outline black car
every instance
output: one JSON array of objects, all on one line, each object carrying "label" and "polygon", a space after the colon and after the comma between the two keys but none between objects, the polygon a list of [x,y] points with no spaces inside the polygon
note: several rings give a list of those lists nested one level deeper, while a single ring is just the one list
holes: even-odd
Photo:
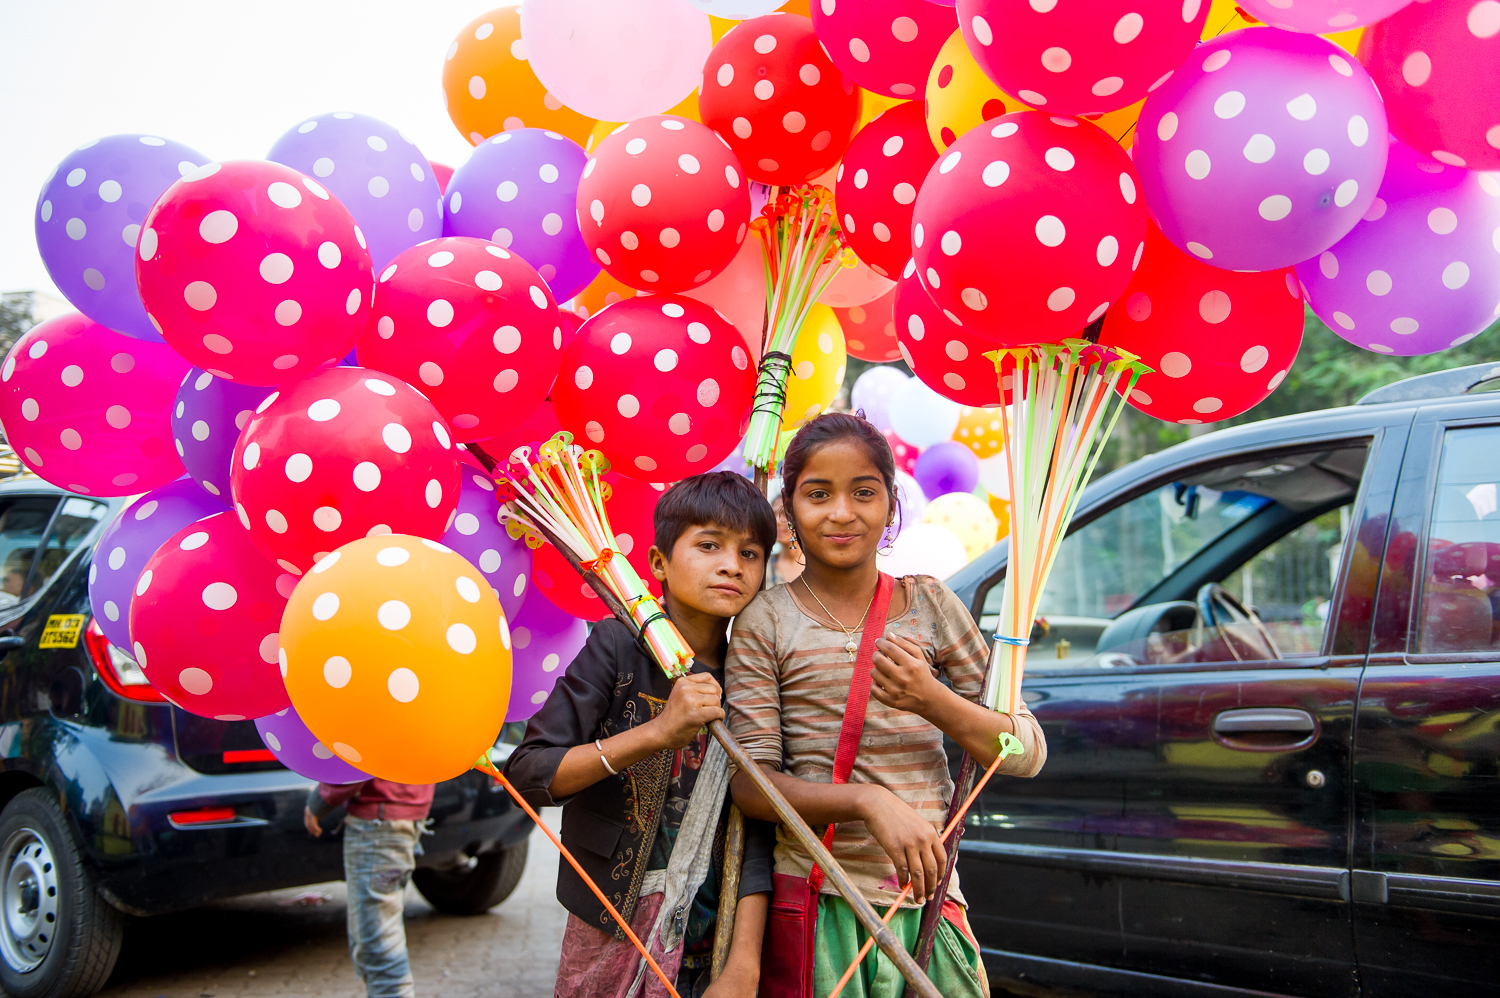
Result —
[{"label": "black car", "polygon": [[[342,848],[334,831],[314,841],[303,828],[303,809],[311,783],[282,767],[263,745],[252,722],[224,722],[197,717],[163,701],[128,654],[109,644],[89,614],[87,583],[94,543],[125,501],[85,498],[32,479],[0,483],[0,862],[0,989],[15,996],[58,998],[94,994],[106,980],[118,955],[124,918],[180,910],[219,898],[342,878]],[[515,889],[525,865],[531,822],[488,776],[472,771],[438,786],[414,884],[438,910],[476,914],[504,900]]]},{"label": "black car", "polygon": [[[1390,996],[1500,993],[1500,393],[1500,366],[1483,365],[1408,380],[1377,391],[1354,406],[1254,423],[1202,436],[1117,470],[1088,487],[1045,591],[1027,659],[1023,696],[1046,732],[1050,759],[1037,779],[992,782],[969,820],[958,867],[993,984],[1027,994]],[[992,631],[1004,586],[1006,546],[1002,543],[948,581],[984,626]]]}]

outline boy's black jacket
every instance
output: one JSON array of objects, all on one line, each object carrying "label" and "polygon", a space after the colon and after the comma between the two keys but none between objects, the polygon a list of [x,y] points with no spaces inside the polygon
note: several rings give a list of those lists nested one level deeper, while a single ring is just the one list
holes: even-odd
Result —
[{"label": "boy's black jacket", "polygon": [[[533,807],[563,806],[562,841],[626,920],[631,920],[665,801],[674,753],[666,749],[565,799],[554,799],[547,791],[568,748],[606,738],[656,718],[664,708],[673,683],[619,621],[609,617],[593,627],[586,644],[527,727],[525,737],[505,765],[505,775]],[[773,825],[747,820],[745,857],[739,896],[772,891]],[[560,863],[556,897],[572,914],[621,940],[625,938],[611,916],[568,863]],[[721,864],[725,820],[721,815],[714,853],[716,864]],[[693,672],[705,671],[695,663]]]}]

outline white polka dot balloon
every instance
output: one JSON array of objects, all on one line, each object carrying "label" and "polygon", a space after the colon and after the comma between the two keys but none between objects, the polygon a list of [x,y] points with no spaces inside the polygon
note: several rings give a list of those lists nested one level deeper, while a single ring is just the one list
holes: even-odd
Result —
[{"label": "white polka dot balloon", "polygon": [[956,27],[953,9],[925,0],[815,0],[809,5],[813,27],[835,65],[860,88],[908,101],[924,89],[927,71],[945,41]]},{"label": "white polka dot balloon", "polygon": [[930,297],[956,322],[979,337],[1001,344],[1052,342],[1075,333],[1105,312],[1129,281],[1145,234],[1146,210],[1130,159],[1104,131],[1078,119],[1025,111],[1001,116],[963,134],[935,163],[918,193],[913,218],[914,258]]},{"label": "white polka dot balloon", "polygon": [[563,336],[558,309],[546,283],[525,259],[493,243],[471,237],[446,237],[417,245],[399,255],[380,273],[369,325],[359,343],[359,362],[407,381],[428,396],[462,442],[497,436],[529,415],[545,400],[560,361]]},{"label": "white polka dot balloon", "polygon": [[1226,270],[1267,270],[1291,266],[1328,248],[1352,228],[1372,202],[1385,167],[1388,144],[1385,109],[1369,75],[1346,51],[1319,36],[1252,27],[1233,32],[1198,47],[1176,74],[1147,100],[1138,125],[1134,156],[1147,200],[1165,235],[1175,246]]},{"label": "white polka dot balloon", "polygon": [[373,277],[365,239],[346,208],[317,181],[281,164],[253,161],[210,163],[178,180],[153,206],[138,240],[137,279],[145,308],[169,344],[193,364],[229,380],[268,386],[293,382],[343,358],[354,345],[367,320]]},{"label": "white polka dot balloon", "polygon": [[353,216],[365,238],[373,267],[381,269],[403,249],[443,234],[443,216],[439,186],[426,158],[418,148],[396,128],[372,117],[348,112],[336,112],[312,117],[287,130],[272,147],[265,159],[290,167],[320,182]]},{"label": "white polka dot balloon", "polygon": [[184,378],[172,407],[173,443],[189,475],[222,506],[232,506],[230,481],[234,446],[239,434],[271,389],[241,384],[216,377],[198,368],[192,368]]},{"label": "white polka dot balloon", "polygon": [[910,101],[888,110],[866,125],[852,140],[839,168],[836,191],[838,213],[844,234],[857,255],[878,274],[895,279],[911,256],[911,220],[917,193],[938,155],[928,136],[922,102]]},{"label": "white polka dot balloon", "polygon": [[1407,356],[1431,353],[1467,342],[1500,317],[1500,174],[1471,172],[1430,160],[1395,142],[1377,199],[1357,226],[1333,247],[1296,267],[1314,310],[1335,333],[1357,346],[1374,352]]},{"label": "white polka dot balloon", "polygon": [[1268,25],[1281,29],[1319,34],[1349,31],[1380,21],[1411,3],[1413,0],[1240,0],[1240,4],[1246,12]]},{"label": "white polka dot balloon", "polygon": [[171,441],[169,405],[188,365],[165,344],[136,340],[105,328],[77,313],[66,313],[33,326],[11,349],[0,369],[0,414],[10,446],[33,472],[64,489],[100,496],[131,495],[163,485],[181,476],[184,470]]},{"label": "white polka dot balloon", "polygon": [[436,541],[400,534],[358,539],[331,553],[298,583],[280,623],[287,689],[300,717],[317,738],[343,760],[375,776],[402,783],[434,783],[460,775],[494,744],[507,711],[510,689],[512,636],[499,602],[471,563]]},{"label": "white polka dot balloon", "polygon": [[1144,262],[1124,295],[1107,314],[1099,343],[1134,353],[1152,370],[1138,380],[1128,399],[1135,408],[1164,421],[1191,424],[1217,421],[1241,414],[1267,397],[1285,378],[1301,345],[1304,311],[1295,275],[1290,269],[1253,273],[1223,271],[1175,248],[1153,227],[1148,235]]},{"label": "white polka dot balloon", "polygon": [[49,177],[38,196],[34,221],[38,250],[52,280],[73,305],[100,324],[133,337],[159,342],[161,338],[147,317],[136,289],[134,253],[141,227],[152,204],[180,176],[208,162],[205,156],[180,143],[150,135],[126,134],[105,137],[85,144],[66,156]]},{"label": "white polka dot balloon", "polygon": [[478,568],[487,583],[495,592],[508,618],[514,618],[527,595],[533,560],[532,553],[523,538],[512,538],[500,518],[501,507],[493,480],[487,474],[465,461],[461,467],[462,479],[456,515],[441,541]]},{"label": "white polka dot balloon", "polygon": [[459,466],[450,431],[433,405],[412,387],[388,374],[354,367],[336,367],[269,396],[246,425],[236,443],[231,483],[238,516],[262,554],[296,576],[303,573],[325,554],[357,538],[405,532],[435,538],[446,531],[458,498]]},{"label": "white polka dot balloon", "polygon": [[895,323],[900,354],[917,378],[943,397],[967,406],[992,406],[1001,404],[1000,380],[992,360],[984,355],[995,347],[951,320],[931,299],[919,282],[914,264],[897,283],[895,302]]},{"label": "white polka dot balloon", "polygon": [[149,559],[136,584],[130,610],[130,648],[152,686],[177,705],[192,713],[223,720],[246,720],[281,710],[290,704],[278,666],[278,628],[283,608],[296,580],[262,558],[230,510],[190,524],[171,536]]}]

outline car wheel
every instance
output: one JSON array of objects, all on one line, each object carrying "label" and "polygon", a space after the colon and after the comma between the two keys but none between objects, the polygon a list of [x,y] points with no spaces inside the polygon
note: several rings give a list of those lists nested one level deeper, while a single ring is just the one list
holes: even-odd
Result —
[{"label": "car wheel", "polygon": [[0,814],[0,987],[17,998],[82,998],[100,990],[119,956],[124,916],[99,896],[91,873],[85,866],[51,790],[36,788],[17,794]]},{"label": "car wheel", "polygon": [[456,867],[445,869],[419,868],[413,872],[413,883],[428,902],[440,912],[458,915],[478,915],[501,903],[513,893],[525,869],[529,840],[524,840],[517,845],[505,850],[483,853]]}]

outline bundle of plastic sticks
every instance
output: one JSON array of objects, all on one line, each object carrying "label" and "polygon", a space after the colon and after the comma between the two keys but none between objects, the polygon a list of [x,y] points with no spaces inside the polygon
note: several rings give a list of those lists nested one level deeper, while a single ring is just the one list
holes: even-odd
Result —
[{"label": "bundle of plastic sticks", "polygon": [[774,474],[794,342],[812,307],[842,266],[854,266],[854,257],[847,249],[834,213],[832,192],[822,186],[808,185],[773,195],[751,227],[763,242],[767,299],[766,320],[754,407],[744,446],[746,462],[759,473]]}]

